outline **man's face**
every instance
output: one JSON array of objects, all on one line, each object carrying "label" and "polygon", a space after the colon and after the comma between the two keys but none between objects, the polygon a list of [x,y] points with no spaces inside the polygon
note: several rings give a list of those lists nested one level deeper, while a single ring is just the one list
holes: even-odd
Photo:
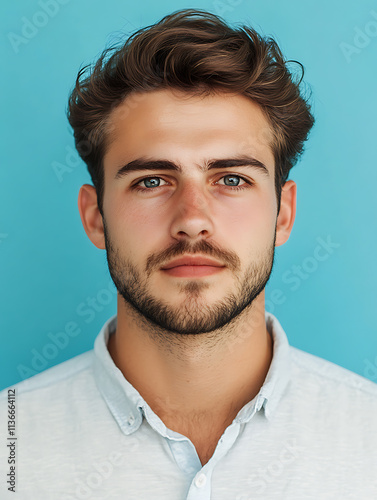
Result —
[{"label": "man's face", "polygon": [[[111,275],[118,290],[126,302],[151,323],[180,334],[196,334],[212,331],[227,324],[249,306],[265,287],[272,269],[275,244],[277,209],[274,180],[274,159],[271,147],[272,138],[267,120],[258,106],[244,96],[222,93],[205,97],[193,97],[177,91],[160,90],[129,97],[112,112],[110,126],[110,142],[104,158],[105,186],[103,205],[107,258]],[[169,269],[174,260],[186,257],[204,257],[214,260],[219,267],[179,265]],[[121,176],[116,174],[121,167],[135,160],[149,161],[149,167],[144,170],[129,170]],[[242,157],[255,158],[254,166],[245,160],[238,164],[217,164],[215,168],[205,169],[212,160],[238,159]],[[169,169],[164,165],[156,165],[156,161],[167,161],[180,169]]]}]

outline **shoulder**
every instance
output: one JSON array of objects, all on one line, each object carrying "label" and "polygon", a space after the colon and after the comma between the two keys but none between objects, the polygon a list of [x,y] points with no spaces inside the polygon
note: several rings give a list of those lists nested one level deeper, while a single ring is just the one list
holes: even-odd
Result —
[{"label": "shoulder", "polygon": [[347,395],[350,397],[359,397],[371,401],[373,400],[377,406],[377,384],[368,379],[334,363],[291,346],[290,350],[293,380],[299,381],[303,388],[312,389],[316,387],[322,394],[331,393],[333,398],[341,397]]},{"label": "shoulder", "polygon": [[0,402],[8,399],[8,390],[16,391],[17,397],[37,397],[38,393],[44,394],[49,393],[52,395],[57,393],[62,387],[70,384],[72,379],[79,380],[83,382],[87,379],[92,369],[94,354],[92,349],[61,363],[33,376],[0,391]]}]

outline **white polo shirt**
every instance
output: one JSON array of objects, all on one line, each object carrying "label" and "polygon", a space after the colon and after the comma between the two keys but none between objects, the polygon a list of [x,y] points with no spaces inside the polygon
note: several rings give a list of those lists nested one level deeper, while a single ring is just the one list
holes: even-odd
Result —
[{"label": "white polo shirt", "polygon": [[[242,408],[222,436],[211,459],[203,467],[192,443],[186,437],[167,428],[115,365],[107,349],[107,342],[116,325],[116,315],[106,322],[95,341],[94,349],[60,364],[14,386],[16,396],[10,407],[16,407],[16,425],[13,436],[8,435],[8,388],[0,393],[0,499],[15,498],[19,500],[74,500],[78,499],[123,500],[302,500],[377,499],[377,385],[343,368],[290,346],[279,322],[272,314],[266,312],[266,325],[273,339],[273,359],[265,381],[257,396]],[[14,474],[16,494],[8,490],[12,483],[10,474]]]}]

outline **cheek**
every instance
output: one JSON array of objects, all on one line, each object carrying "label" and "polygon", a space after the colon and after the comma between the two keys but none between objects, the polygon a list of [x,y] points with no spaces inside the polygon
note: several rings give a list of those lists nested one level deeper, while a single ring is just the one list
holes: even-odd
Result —
[{"label": "cheek", "polygon": [[275,228],[275,207],[273,198],[266,191],[258,193],[256,191],[252,196],[241,200],[237,200],[237,203],[227,203],[227,207],[223,207],[221,219],[217,219],[217,227],[221,227],[221,234],[220,238],[221,242],[225,248],[229,248],[237,254],[244,266],[252,262],[260,262],[264,257],[271,247],[273,243]]},{"label": "cheek", "polygon": [[273,237],[276,219],[275,206],[272,198],[265,196],[256,196],[251,199],[237,200],[237,203],[230,203],[222,204],[221,209],[221,214],[217,218],[217,226],[225,237],[227,237],[227,241],[233,241],[238,243],[247,247],[251,245],[255,248],[261,247],[265,247],[266,243]]},{"label": "cheek", "polygon": [[162,211],[157,209],[155,210],[145,204],[130,203],[124,202],[116,207],[113,213],[114,228],[117,241],[121,244],[127,244],[127,248],[131,249],[141,254],[145,254],[146,249],[145,245],[149,245],[153,246],[153,242],[158,243],[166,232],[167,221]]}]

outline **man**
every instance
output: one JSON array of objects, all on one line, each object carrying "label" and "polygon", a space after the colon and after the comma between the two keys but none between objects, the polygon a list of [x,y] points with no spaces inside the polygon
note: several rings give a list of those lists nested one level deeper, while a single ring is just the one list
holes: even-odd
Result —
[{"label": "man", "polygon": [[[94,245],[106,251],[110,273],[118,291],[117,315],[107,321],[96,339],[94,349],[16,385],[18,443],[11,444],[17,452],[18,498],[45,499],[105,498],[118,499],[309,499],[377,498],[377,385],[346,370],[290,346],[278,320],[264,309],[264,290],[272,271],[275,247],[287,242],[294,222],[296,207],[296,184],[287,178],[315,121],[274,40],[262,38],[250,28],[234,30],[215,16],[202,11],[184,10],[168,16],[155,25],[137,32],[105,62],[106,50],[86,80],[80,71],[69,102],[69,120],[74,130],[77,149],[88,166],[94,185],[83,185],[77,201],[84,229]],[[2,471],[8,455],[2,449]],[[3,393],[5,415],[8,392]]]}]

